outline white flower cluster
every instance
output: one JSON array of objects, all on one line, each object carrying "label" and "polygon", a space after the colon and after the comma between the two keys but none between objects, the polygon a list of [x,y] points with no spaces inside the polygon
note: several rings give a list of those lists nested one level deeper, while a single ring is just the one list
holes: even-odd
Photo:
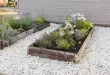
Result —
[{"label": "white flower cluster", "polygon": [[73,26],[71,25],[69,21],[66,21],[66,26],[63,28],[66,29],[71,28],[69,29],[73,30]]},{"label": "white flower cluster", "polygon": [[64,30],[69,29],[70,29],[69,33],[70,35],[74,34],[74,28],[77,26],[74,25],[73,27],[71,24],[67,19],[66,24],[66,26],[62,28],[58,29],[60,30],[60,36],[63,36],[65,34]]},{"label": "white flower cluster", "polygon": [[83,14],[75,13],[77,14],[73,14],[72,13],[71,18],[73,18],[73,20],[86,20],[86,19]]},{"label": "white flower cluster", "polygon": [[[76,25],[73,25],[71,24],[72,21],[74,23],[74,21],[82,21],[82,20],[86,20],[86,19],[83,14],[81,15],[82,14],[76,13],[76,14],[72,14],[71,17],[67,19],[65,22],[66,23],[66,26],[64,28],[61,28],[59,29],[60,30],[60,33],[61,35],[64,35],[64,31],[63,30],[65,30],[65,29],[70,29],[70,32],[69,32],[70,34],[74,34],[75,31],[77,31],[77,29],[75,29]],[[73,20],[75,20],[73,21]]]}]

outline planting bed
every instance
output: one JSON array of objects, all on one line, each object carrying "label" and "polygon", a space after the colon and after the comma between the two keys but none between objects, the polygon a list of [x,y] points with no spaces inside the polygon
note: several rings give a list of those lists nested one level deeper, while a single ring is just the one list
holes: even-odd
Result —
[{"label": "planting bed", "polygon": [[47,49],[45,48],[35,47],[37,41],[29,46],[28,49],[28,54],[32,55],[33,56],[39,56],[45,58],[53,59],[58,60],[68,61],[77,62],[79,61],[85,49],[87,44],[90,39],[91,38],[93,29],[91,29],[91,30],[87,36],[83,41],[82,45],[79,47],[81,48],[77,47],[78,48],[72,51],[76,51],[74,52],[70,52],[57,50]]},{"label": "planting bed", "polygon": [[10,39],[6,41],[7,40],[0,40],[0,49],[4,49],[3,48],[13,44],[17,42],[17,41],[22,39],[28,36],[29,35],[33,34],[33,33],[41,30],[49,26],[49,23],[45,24],[47,25],[42,25],[40,28],[38,24],[38,27],[35,27],[28,30],[20,33],[14,36],[10,37]]}]

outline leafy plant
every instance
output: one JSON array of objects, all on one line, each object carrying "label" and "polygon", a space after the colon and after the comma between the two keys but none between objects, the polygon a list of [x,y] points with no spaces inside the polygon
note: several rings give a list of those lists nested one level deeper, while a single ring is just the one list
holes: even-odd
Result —
[{"label": "leafy plant", "polygon": [[45,24],[45,18],[42,16],[40,16],[40,17],[36,19],[37,23],[41,25],[44,24]]},{"label": "leafy plant", "polygon": [[7,27],[3,25],[0,25],[0,39],[3,40],[7,40],[11,37],[16,35],[17,33],[18,32],[14,30]]},{"label": "leafy plant", "polygon": [[57,41],[56,40],[60,38],[60,36],[59,32],[53,32],[55,33],[51,33],[48,37],[48,39],[52,41],[53,42]]},{"label": "leafy plant", "polygon": [[31,28],[32,28],[32,20],[28,18],[24,17],[23,17],[19,19],[15,19],[11,18],[8,22],[9,26],[13,29],[17,29],[15,30],[22,28],[23,30],[27,30]]},{"label": "leafy plant", "polygon": [[76,42],[73,38],[75,37],[69,33],[71,32],[68,30],[64,30],[65,32],[64,36],[61,37],[65,39],[73,46],[75,46]]},{"label": "leafy plant", "polygon": [[21,23],[21,27],[25,30],[27,30],[33,27],[32,24],[32,20],[29,18],[23,17],[25,18],[22,18],[20,19]]},{"label": "leafy plant", "polygon": [[5,25],[5,24],[8,20],[9,19],[13,17],[15,15],[0,15],[0,25]]},{"label": "leafy plant", "polygon": [[77,29],[89,29],[93,27],[93,24],[90,22],[84,21],[86,20],[81,20],[83,21],[77,21],[75,24]]},{"label": "leafy plant", "polygon": [[57,47],[57,49],[66,50],[68,50],[69,49],[71,45],[68,41],[68,40],[61,38],[56,41]]},{"label": "leafy plant", "polygon": [[42,39],[39,41],[39,46],[45,48],[52,48],[52,44],[51,40],[45,39],[46,38]]},{"label": "leafy plant", "polygon": [[4,30],[3,34],[4,36],[5,41],[6,40],[11,40],[9,39],[16,35],[19,33],[15,30],[11,29],[6,29],[8,30]]},{"label": "leafy plant", "polygon": [[[82,15],[78,13],[76,14],[72,14],[66,21],[66,26],[68,26],[74,29],[70,31],[74,32],[73,33],[73,34],[77,40],[80,40],[84,38],[87,34],[90,29],[93,28],[93,24],[90,22],[86,21],[86,17],[85,19],[84,15]],[[75,31],[76,30],[78,31]]]},{"label": "leafy plant", "polygon": [[87,35],[88,31],[89,30],[83,29],[75,31],[75,37],[77,41],[79,41],[85,37]]},{"label": "leafy plant", "polygon": [[8,25],[13,29],[18,29],[22,27],[21,25],[21,21],[20,20],[11,18],[10,20],[9,18]]},{"label": "leafy plant", "polygon": [[6,30],[6,27],[2,25],[0,25],[0,39],[1,41],[4,37],[3,33],[4,31],[5,28]]},{"label": "leafy plant", "polygon": [[89,29],[81,29],[80,31],[84,36],[85,37],[88,33]]},{"label": "leafy plant", "polygon": [[[53,33],[49,34],[51,35],[44,34],[42,39],[41,39],[39,44],[41,45],[39,46],[43,46],[45,48],[52,48],[52,46],[56,44],[56,42],[55,44],[56,40],[60,38],[59,32],[55,32]],[[46,45],[45,46],[45,44],[46,44]]]}]

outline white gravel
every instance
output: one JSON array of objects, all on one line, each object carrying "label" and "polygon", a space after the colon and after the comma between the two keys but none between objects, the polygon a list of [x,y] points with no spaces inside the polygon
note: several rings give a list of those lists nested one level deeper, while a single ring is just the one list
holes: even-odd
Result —
[{"label": "white gravel", "polygon": [[19,41],[15,44],[11,46],[4,49],[5,50],[0,51],[0,73],[2,73],[8,75],[110,75],[110,28],[96,27],[95,27],[92,38],[88,45],[81,61],[79,64],[75,64],[72,62],[67,62],[54,60],[46,59],[38,57],[34,57],[34,56],[27,55],[27,46],[34,42],[37,39],[35,38],[39,38],[41,34],[45,33],[43,32],[48,32],[48,33],[52,31],[57,28],[59,27],[57,26],[56,28],[55,26],[53,27],[51,26],[41,31],[31,35]]}]

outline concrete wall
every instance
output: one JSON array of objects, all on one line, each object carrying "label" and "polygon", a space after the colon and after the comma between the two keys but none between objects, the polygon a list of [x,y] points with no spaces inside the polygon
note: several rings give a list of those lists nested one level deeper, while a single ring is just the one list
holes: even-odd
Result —
[{"label": "concrete wall", "polygon": [[110,0],[19,0],[18,7],[21,14],[25,13],[29,14],[30,12],[31,17],[35,18],[40,15],[41,15],[45,16],[47,20],[51,21],[55,21],[59,22],[60,21],[64,21],[66,16],[71,14],[78,13],[84,14],[86,18],[90,21],[91,21],[96,24],[110,24]]}]

